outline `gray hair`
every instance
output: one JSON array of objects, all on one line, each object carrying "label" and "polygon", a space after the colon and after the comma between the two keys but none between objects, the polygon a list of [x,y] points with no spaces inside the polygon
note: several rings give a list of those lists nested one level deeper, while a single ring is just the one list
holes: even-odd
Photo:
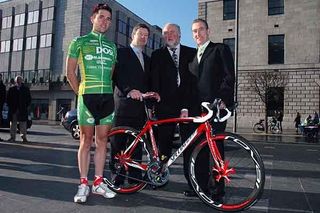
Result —
[{"label": "gray hair", "polygon": [[[181,30],[179,25],[172,23],[168,23],[166,24],[165,24],[163,28],[167,27],[168,26],[173,26],[177,28],[178,32],[178,33],[181,37]],[[163,34],[163,33],[162,32],[162,34]]]}]

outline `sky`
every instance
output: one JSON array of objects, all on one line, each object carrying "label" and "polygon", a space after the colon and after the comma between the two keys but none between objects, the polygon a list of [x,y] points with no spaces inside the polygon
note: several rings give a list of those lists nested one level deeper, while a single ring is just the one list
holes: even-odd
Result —
[{"label": "sky", "polygon": [[188,46],[194,47],[196,46],[192,38],[191,25],[192,21],[198,16],[198,0],[116,0],[121,4],[134,13],[147,22],[152,25],[157,25],[162,28],[165,24],[169,22],[174,23],[179,25],[181,29],[181,44]]},{"label": "sky", "polygon": [[[152,25],[157,25],[162,28],[165,24],[169,22],[174,23],[179,25],[181,29],[181,43],[188,46],[194,47],[196,46],[192,38],[191,28],[191,24],[194,19],[198,17],[198,0],[116,0],[121,4],[134,13],[147,22]],[[4,0],[0,0],[1,3]]]}]

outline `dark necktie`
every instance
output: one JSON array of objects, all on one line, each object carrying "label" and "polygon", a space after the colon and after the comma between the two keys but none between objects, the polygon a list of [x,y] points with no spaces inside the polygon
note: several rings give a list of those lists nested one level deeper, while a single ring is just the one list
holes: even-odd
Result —
[{"label": "dark necktie", "polygon": [[178,48],[170,48],[170,49],[172,52],[172,58],[175,64],[177,73],[177,86],[181,85],[180,84],[180,79],[179,68],[178,57],[176,53],[176,49]]}]

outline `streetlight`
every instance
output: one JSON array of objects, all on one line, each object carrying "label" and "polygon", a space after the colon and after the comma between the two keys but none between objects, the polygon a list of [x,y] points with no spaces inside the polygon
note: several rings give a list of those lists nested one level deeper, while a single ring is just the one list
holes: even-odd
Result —
[{"label": "streetlight", "polygon": [[[239,31],[239,0],[236,0],[235,3],[236,3],[235,8],[235,19],[236,17],[235,23],[236,21],[235,26],[236,30],[235,31],[235,57],[234,61],[235,73],[235,89],[234,100],[237,105],[238,99],[238,47],[239,41],[238,43]],[[233,131],[236,132],[237,132],[237,111],[235,108],[234,113],[234,120]]]}]

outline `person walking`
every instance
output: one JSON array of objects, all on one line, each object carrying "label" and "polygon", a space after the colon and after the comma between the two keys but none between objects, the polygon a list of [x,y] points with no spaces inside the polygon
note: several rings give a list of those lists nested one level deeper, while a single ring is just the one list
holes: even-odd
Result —
[{"label": "person walking", "polygon": [[[192,113],[192,100],[190,94],[192,90],[192,76],[189,70],[189,65],[196,53],[196,49],[180,44],[181,34],[180,26],[172,23],[167,23],[163,28],[162,34],[165,44],[164,46],[154,51],[151,56],[151,90],[156,92],[161,96],[161,101],[156,105],[155,112],[156,118],[161,119],[179,117],[182,109],[188,109],[191,115]],[[176,126],[173,124],[166,124],[158,126],[157,138],[161,160],[166,161],[171,156],[174,133]],[[188,132],[182,124],[180,129],[184,138],[184,132]]]},{"label": "person walking", "polygon": [[[117,60],[114,73],[114,80],[115,88],[114,92],[115,110],[115,117],[114,126],[129,126],[135,129],[140,130],[143,126],[146,120],[146,117],[144,105],[142,101],[142,94],[147,93],[150,89],[150,59],[143,51],[147,43],[151,31],[147,25],[139,23],[133,28],[131,36],[132,41],[131,42],[130,47],[122,48],[118,49]],[[122,141],[127,141],[123,138],[118,136],[113,140],[111,142],[111,150],[112,156],[114,156],[121,151],[125,149],[126,144],[120,143]],[[141,180],[141,170],[130,168],[130,176]],[[133,156],[134,159],[141,159],[142,155],[142,148],[140,144]],[[119,185],[123,183],[125,178],[119,175],[114,183]],[[128,182],[134,182],[134,179],[129,179]],[[110,167],[113,168],[113,162],[111,161]]]},{"label": "person walking", "polygon": [[[71,87],[78,96],[78,121],[80,128],[80,145],[78,151],[78,164],[80,176],[80,184],[77,192],[74,198],[74,202],[79,203],[86,202],[90,189],[88,185],[88,174],[90,162],[90,151],[93,141],[93,136],[95,139],[95,151],[94,153],[95,175],[92,188],[92,193],[104,196],[106,198],[113,198],[116,194],[109,189],[103,180],[103,174],[106,157],[107,141],[107,136],[112,126],[114,114],[114,106],[112,80],[113,71],[117,56],[116,45],[107,39],[104,35],[111,25],[112,17],[112,10],[108,4],[98,4],[94,6],[91,17],[91,21],[93,26],[91,32],[84,36],[78,37],[73,40],[70,45],[66,65],[66,69],[67,77]],[[77,63],[80,67],[81,83],[78,82],[77,74]]]},{"label": "person walking", "polygon": [[10,122],[10,138],[7,140],[10,142],[15,142],[16,139],[17,123],[19,123],[19,127],[20,133],[22,140],[23,143],[28,142],[27,137],[27,131],[28,109],[29,105],[30,107],[31,101],[31,96],[29,88],[24,85],[22,76],[16,76],[15,79],[15,85],[11,86],[8,91],[7,96],[7,102],[9,110],[8,115]]},{"label": "person walking", "polygon": [[299,112],[297,112],[297,114],[294,120],[296,131],[297,134],[299,131],[299,127],[301,124],[301,116]]},{"label": "person walking", "polygon": [[[222,104],[221,108],[227,107],[232,108],[234,104],[234,88],[235,80],[234,63],[231,51],[227,45],[220,43],[212,43],[209,39],[210,30],[206,21],[202,19],[195,19],[192,24],[192,30],[193,38],[197,45],[198,49],[193,61],[190,65],[190,69],[195,78],[196,82],[195,92],[198,99],[196,106],[200,107],[200,103],[206,101],[212,103],[216,98],[220,98],[222,100]],[[218,182],[214,180],[212,181],[208,179],[214,179],[211,168],[209,170],[209,155],[210,151],[204,152],[199,156],[200,160],[198,165],[195,165],[196,170],[196,174],[201,174],[197,177],[199,186],[203,190],[211,191],[213,199],[218,201],[221,200],[224,195],[224,180],[222,179]],[[214,123],[211,120],[213,127],[213,133],[216,133],[225,131],[226,125],[226,121],[221,123]],[[218,142],[216,143],[222,158],[224,158],[224,147],[223,142]],[[192,147],[187,150],[190,156],[192,151]],[[185,195],[195,195],[194,191],[193,193],[185,193]],[[191,186],[189,177],[187,179],[190,187]],[[200,115],[200,108],[198,108],[199,112]]]},{"label": "person walking", "polygon": [[280,131],[282,134],[283,129],[282,128],[283,116],[284,116],[282,111],[277,111],[276,115],[277,117],[277,124]]}]

